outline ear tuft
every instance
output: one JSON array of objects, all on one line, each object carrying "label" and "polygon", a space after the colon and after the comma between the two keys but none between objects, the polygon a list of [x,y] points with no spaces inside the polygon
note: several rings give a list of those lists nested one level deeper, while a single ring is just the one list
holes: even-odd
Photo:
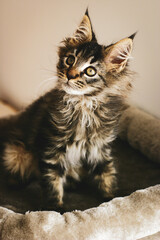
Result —
[{"label": "ear tuft", "polygon": [[122,40],[113,45],[105,50],[105,62],[107,67],[107,71],[110,72],[120,73],[126,66],[126,65],[128,61],[131,57],[131,55],[132,47],[133,43],[131,38],[126,38]]},{"label": "ear tuft", "polygon": [[85,13],[85,16],[86,14],[89,18],[88,8],[88,6]]},{"label": "ear tuft", "polygon": [[128,37],[129,38],[133,40],[137,33],[137,30],[135,33]]}]

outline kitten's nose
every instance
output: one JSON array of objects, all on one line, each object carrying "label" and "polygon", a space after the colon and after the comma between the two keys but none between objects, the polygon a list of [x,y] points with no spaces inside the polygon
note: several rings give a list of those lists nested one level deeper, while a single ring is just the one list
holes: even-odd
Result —
[{"label": "kitten's nose", "polygon": [[72,68],[68,70],[67,75],[68,80],[72,79],[76,79],[79,75],[78,71],[74,68]]}]

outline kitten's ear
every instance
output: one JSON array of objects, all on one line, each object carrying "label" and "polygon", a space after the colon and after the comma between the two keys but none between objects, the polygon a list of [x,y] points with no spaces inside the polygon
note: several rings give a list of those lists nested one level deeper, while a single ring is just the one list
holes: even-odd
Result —
[{"label": "kitten's ear", "polygon": [[93,37],[95,37],[93,32],[92,30],[92,26],[88,12],[88,9],[87,9],[85,14],[79,26],[71,38],[68,38],[69,43],[73,45],[78,45],[83,43],[92,41]]},{"label": "kitten's ear", "polygon": [[131,54],[133,45],[133,39],[135,35],[136,34],[134,34],[129,37],[124,39],[114,44],[107,48],[106,47],[105,54],[105,62],[107,67],[107,71],[113,73],[119,73],[125,68],[129,58],[131,58]]}]

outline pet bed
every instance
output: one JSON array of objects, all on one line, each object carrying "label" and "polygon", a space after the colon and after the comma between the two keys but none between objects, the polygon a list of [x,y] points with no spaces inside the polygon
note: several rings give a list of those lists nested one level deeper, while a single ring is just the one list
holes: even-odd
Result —
[{"label": "pet bed", "polygon": [[[131,240],[141,239],[146,240],[160,240],[160,184],[160,146],[160,120],[134,107],[128,107],[122,116],[120,123],[120,135],[121,139],[117,139],[113,146],[113,152],[117,161],[119,190],[116,197],[111,202],[102,203],[102,200],[95,191],[82,184],[79,188],[73,192],[67,192],[64,200],[68,208],[67,212],[62,215],[53,211],[37,211],[39,207],[41,196],[41,192],[40,187],[37,182],[33,182],[24,188],[20,189],[8,189],[2,169],[0,169],[0,240],[22,240],[32,240],[37,239],[50,240],[74,240]],[[0,106],[0,116],[15,112],[7,106],[1,103]]]}]

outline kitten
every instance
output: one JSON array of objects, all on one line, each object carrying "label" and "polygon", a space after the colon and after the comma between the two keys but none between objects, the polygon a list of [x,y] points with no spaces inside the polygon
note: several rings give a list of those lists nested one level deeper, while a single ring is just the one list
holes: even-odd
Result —
[{"label": "kitten", "polygon": [[67,183],[69,177],[77,181],[84,179],[91,179],[102,193],[104,197],[113,198],[116,185],[116,172],[111,153],[110,143],[115,139],[117,132],[118,121],[125,105],[125,100],[131,87],[130,73],[127,69],[128,62],[132,49],[134,34],[114,44],[107,46],[99,45],[93,31],[88,11],[87,10],[81,22],[73,36],[64,40],[58,51],[59,59],[57,66],[57,71],[58,81],[55,88],[34,102],[19,114],[8,119],[0,119],[0,156],[7,171],[14,175],[19,174],[21,178],[25,180],[33,175],[39,178],[44,192],[46,208],[62,207],[63,203],[64,187]]}]

